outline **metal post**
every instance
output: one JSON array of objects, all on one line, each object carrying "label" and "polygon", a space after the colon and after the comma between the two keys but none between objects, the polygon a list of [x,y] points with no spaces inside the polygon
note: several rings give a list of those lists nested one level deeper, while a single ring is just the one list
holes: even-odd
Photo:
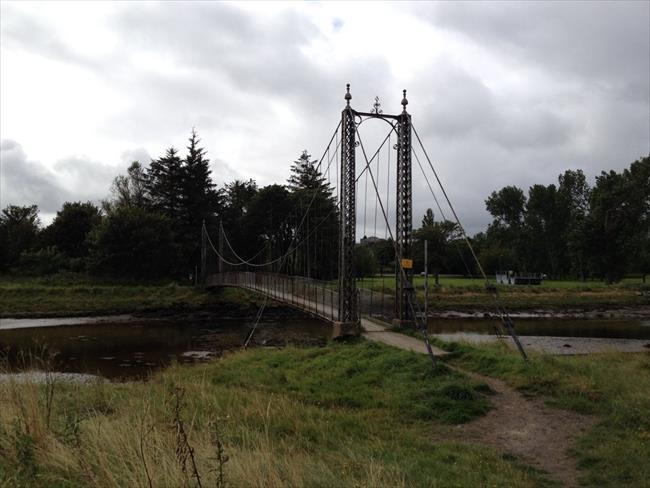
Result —
[{"label": "metal post", "polygon": [[411,159],[411,117],[406,110],[407,101],[406,96],[406,90],[404,90],[402,103],[403,111],[398,120],[397,165],[396,220],[395,242],[399,256],[396,256],[396,261],[401,258],[402,262],[396,262],[395,318],[400,325],[414,320],[409,303],[409,294],[413,292],[412,283],[413,272],[411,263],[412,255],[412,182]]},{"label": "metal post", "polygon": [[[218,243],[218,247],[220,256],[223,256],[223,246],[224,242],[223,235],[223,228],[222,221],[220,221],[219,230]],[[219,259],[219,268],[218,266],[219,273],[223,273],[224,264],[222,260],[223,259]]]},{"label": "metal post", "polygon": [[[201,280],[204,285],[206,283],[207,273],[206,265],[207,259],[207,245],[206,247],[207,242],[205,224],[205,220],[203,220],[201,232]],[[221,262],[220,257],[218,262]]]},{"label": "metal post", "polygon": [[428,241],[424,239],[424,317],[425,323],[428,323],[428,290],[429,292],[428,283]]},{"label": "metal post", "polygon": [[356,225],[356,202],[355,193],[356,173],[355,158],[356,136],[356,126],[354,118],[354,112],[350,105],[351,96],[348,83],[345,97],[346,106],[342,112],[341,133],[341,158],[340,207],[339,257],[338,268],[339,300],[338,315],[334,336],[353,335],[359,335],[359,323],[356,287],[354,276],[354,260]]}]

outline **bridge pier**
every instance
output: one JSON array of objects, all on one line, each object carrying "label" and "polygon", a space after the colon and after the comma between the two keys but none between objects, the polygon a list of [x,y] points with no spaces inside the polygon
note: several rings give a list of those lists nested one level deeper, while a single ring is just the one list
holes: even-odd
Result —
[{"label": "bridge pier", "polygon": [[359,336],[361,334],[361,330],[360,321],[352,322],[343,322],[335,321],[333,324],[333,339],[340,339],[342,338]]}]

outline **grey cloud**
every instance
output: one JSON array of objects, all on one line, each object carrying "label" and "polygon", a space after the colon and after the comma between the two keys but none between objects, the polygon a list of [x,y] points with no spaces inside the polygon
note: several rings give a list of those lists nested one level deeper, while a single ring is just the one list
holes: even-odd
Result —
[{"label": "grey cloud", "polygon": [[136,161],[140,162],[141,165],[146,166],[150,163],[151,159],[152,159],[150,154],[145,148],[139,147],[137,148],[130,149],[122,152],[121,157],[121,161],[123,166],[128,167],[132,162]]},{"label": "grey cloud", "polygon": [[[483,201],[491,191],[512,183],[527,189],[532,183],[551,183],[567,168],[583,168],[591,178],[602,169],[620,169],[650,151],[650,39],[647,3],[606,2],[586,3],[456,3],[412,4],[418,18],[484,48],[486,53],[525,76],[534,73],[518,96],[499,95],[484,82],[478,68],[464,70],[445,57],[421,68],[420,75],[407,86],[414,122],[431,153],[459,213],[471,231],[478,231],[488,220]],[[225,3],[191,3],[135,3],[119,9],[105,21],[115,36],[115,51],[90,60],[78,55],[72,47],[61,44],[51,29],[13,12],[3,19],[2,41],[72,64],[100,71],[104,78],[124,99],[126,107],[119,115],[101,118],[98,125],[105,137],[131,141],[132,148],[122,155],[122,173],[133,158],[147,164],[150,154],[139,146],[159,148],[167,144],[183,148],[192,126],[196,126],[211,159],[215,180],[219,185],[235,177],[256,177],[260,184],[282,182],[290,164],[305,146],[317,158],[339,119],[346,81],[352,83],[353,107],[368,111],[375,95],[381,96],[385,112],[400,111],[402,82],[382,54],[374,51],[355,59],[347,56],[324,68],[307,54],[312,41],[329,42],[307,16],[288,8],[257,16]],[[82,158],[59,161],[56,175],[43,168],[26,171],[43,185],[55,181],[54,192],[104,196],[116,169]],[[220,144],[229,136],[250,142],[236,162],[220,160]],[[414,202],[416,225],[425,208],[436,206],[419,180]],[[326,29],[344,30],[349,26],[343,12]],[[161,61],[154,68],[138,62],[152,54]],[[290,115],[278,121],[278,107]]]},{"label": "grey cloud", "polygon": [[67,188],[70,192],[74,192],[75,199],[98,201],[105,197],[113,179],[120,171],[124,171],[122,168],[118,169],[112,166],[84,157],[73,156],[68,158],[58,160],[54,165],[55,174],[63,186]]},{"label": "grey cloud", "polygon": [[11,4],[3,3],[2,8],[2,14],[3,18],[1,35],[4,43],[11,47],[18,47],[24,50],[37,54],[46,58],[64,62],[83,67],[96,71],[104,71],[107,66],[104,60],[82,55],[72,47],[59,40],[57,32],[49,26],[11,6]]},{"label": "grey cloud", "polygon": [[21,145],[15,141],[4,139],[0,144],[0,197],[2,208],[9,204],[20,205],[29,205],[36,204],[45,212],[56,212],[65,200],[69,199],[70,195],[57,181],[56,175],[39,162],[29,161]]},{"label": "grey cloud", "polygon": [[427,10],[427,17],[436,26],[457,31],[475,41],[527,65],[536,65],[543,70],[576,77],[588,84],[606,80],[608,88],[618,92],[625,92],[639,100],[647,102],[650,96],[648,85],[650,38],[647,31],[650,20],[650,6],[649,2],[611,1],[590,2],[574,1],[570,2],[527,2],[487,3],[483,2],[447,3],[437,3]]},{"label": "grey cloud", "polygon": [[107,196],[112,179],[119,173],[116,168],[81,157],[71,157],[57,161],[51,170],[39,161],[29,160],[21,145],[14,140],[4,139],[0,146],[0,194],[2,207],[10,204],[23,205],[37,204],[44,214],[51,215],[58,211],[65,201],[91,201],[98,202]]}]

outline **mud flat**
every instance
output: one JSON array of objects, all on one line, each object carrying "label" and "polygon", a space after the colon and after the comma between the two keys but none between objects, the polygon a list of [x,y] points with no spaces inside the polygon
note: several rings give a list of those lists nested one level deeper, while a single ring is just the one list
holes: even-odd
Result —
[{"label": "mud flat", "polygon": [[[534,336],[521,336],[520,339],[523,345],[528,349],[540,352],[557,355],[572,355],[614,352],[637,353],[646,352],[650,353],[650,339],[602,338],[574,337]],[[444,341],[455,342],[482,343],[500,341],[495,335],[463,333],[455,333],[453,334],[437,334],[433,336]],[[514,343],[511,338],[504,338],[510,347],[515,347]]]}]

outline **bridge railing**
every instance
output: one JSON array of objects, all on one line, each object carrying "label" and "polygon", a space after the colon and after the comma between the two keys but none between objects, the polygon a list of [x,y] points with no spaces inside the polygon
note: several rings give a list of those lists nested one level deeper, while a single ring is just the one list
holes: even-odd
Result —
[{"label": "bridge railing", "polygon": [[[338,321],[338,289],[330,282],[300,276],[258,272],[225,272],[209,275],[206,282],[207,286],[235,286],[258,292],[330,321]],[[394,316],[395,296],[378,290],[359,288],[358,292],[359,314],[385,320],[390,322]]]},{"label": "bridge railing", "polygon": [[236,286],[242,288],[249,289],[286,303],[307,312],[330,321],[338,321],[338,291],[328,282],[297,276],[258,272],[226,272],[209,275],[206,279],[206,286]]},{"label": "bridge railing", "polygon": [[364,315],[376,318],[390,322],[395,315],[394,304],[395,306],[395,300],[394,293],[390,294],[372,289],[358,288],[359,296],[359,311],[360,315]]}]

